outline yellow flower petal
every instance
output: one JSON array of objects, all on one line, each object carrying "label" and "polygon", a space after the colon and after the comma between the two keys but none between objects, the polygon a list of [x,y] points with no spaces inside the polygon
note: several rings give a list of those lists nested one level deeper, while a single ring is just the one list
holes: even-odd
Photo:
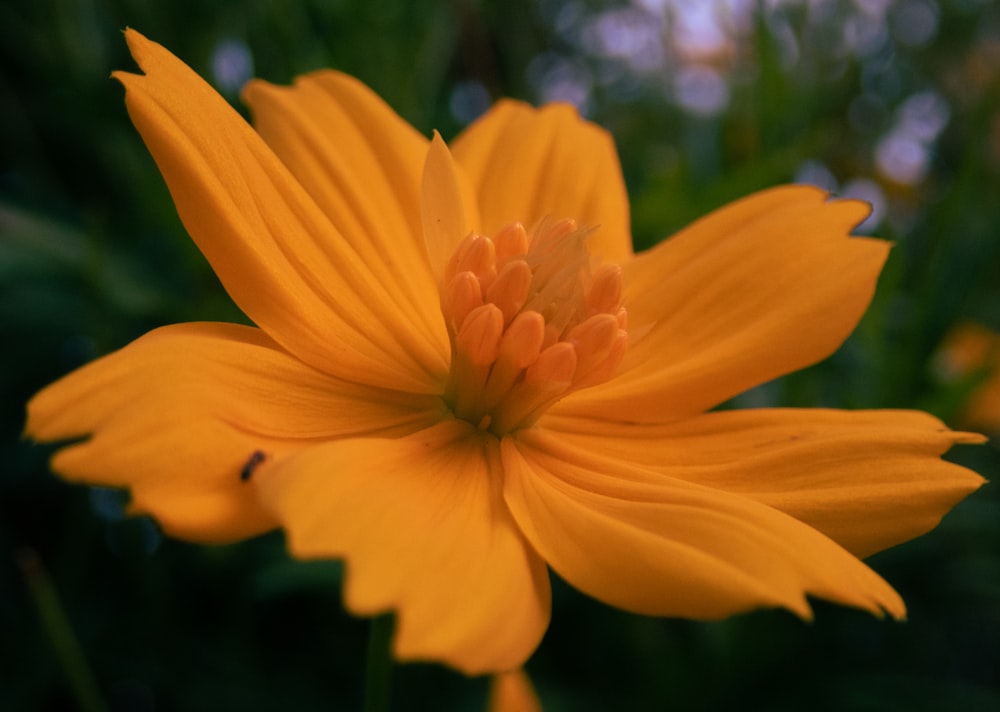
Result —
[{"label": "yellow flower petal", "polygon": [[407,319],[394,285],[383,285],[256,133],[198,76],[165,49],[133,31],[126,32],[130,47],[145,76],[118,72],[114,75],[125,85],[128,110],[166,180],[182,221],[237,304],[269,335],[302,360],[322,370],[348,380],[415,392],[435,392],[447,368],[445,355],[440,352],[440,333],[429,334]]},{"label": "yellow flower petal", "polygon": [[246,86],[242,96],[253,112],[256,129],[289,169],[382,284],[392,286],[398,308],[409,318],[422,325],[422,330],[436,339],[441,354],[447,354],[447,336],[437,312],[439,297],[436,282],[428,263],[421,227],[419,185],[429,142],[358,80],[335,71],[319,71],[296,79],[294,87],[281,87],[257,79]]},{"label": "yellow flower petal", "polygon": [[553,219],[572,218],[583,228],[597,228],[588,240],[592,252],[606,261],[619,262],[626,260],[632,253],[628,200],[614,143],[609,134],[594,124],[582,120],[571,106],[555,104],[536,109],[522,103],[506,100],[500,102],[452,142],[453,154],[476,187],[483,217],[482,232],[493,234],[509,223],[520,221],[530,228],[537,221],[546,217]]},{"label": "yellow flower petal", "polygon": [[401,660],[439,660],[470,674],[512,669],[522,664],[536,647],[548,623],[550,595],[544,563],[528,547],[500,497],[500,473],[488,464],[487,443],[475,429],[454,419],[398,440],[368,439],[346,440],[311,448],[262,472],[258,482],[263,500],[286,529],[290,551],[299,558],[344,558],[346,567],[345,604],[355,614],[372,615],[391,610],[397,614],[394,653]]},{"label": "yellow flower petal", "polygon": [[551,567],[575,587],[609,604],[642,614],[714,619],[759,607],[785,607],[806,618],[811,617],[807,594],[881,614],[885,611],[898,618],[905,616],[904,604],[892,588],[859,560],[815,530],[778,511],[739,496],[667,477],[565,442],[541,430],[527,430],[504,440],[505,498],[525,536]]},{"label": "yellow flower petal", "polygon": [[424,236],[435,278],[442,280],[445,264],[462,238],[466,237],[481,222],[472,188],[467,178],[455,162],[441,137],[435,132],[426,156],[421,184],[421,216]]},{"label": "yellow flower petal", "polygon": [[843,411],[820,409],[765,409],[715,412],[667,425],[624,424],[581,418],[548,417],[542,424],[571,446],[613,457],[627,454],[628,461],[674,478],[744,496],[788,514],[820,531],[857,556],[863,557],[921,535],[936,526],[945,513],[984,482],[972,471],[939,459],[953,444],[982,442],[981,436],[949,430],[933,416],[915,411]]},{"label": "yellow flower petal", "polygon": [[542,707],[530,679],[523,669],[518,669],[497,674],[491,678],[487,712],[542,712]]},{"label": "yellow flower petal", "polygon": [[92,436],[59,452],[53,457],[52,468],[67,479],[131,489],[133,510],[153,515],[170,535],[201,541],[228,541],[250,536],[278,526],[271,515],[260,508],[253,486],[240,477],[254,453],[261,452],[258,470],[311,443],[337,437],[377,434],[398,435],[418,430],[441,417],[438,398],[382,390],[338,381],[293,359],[258,329],[234,325],[201,323],[172,326],[155,330],[120,350],[83,367],[44,389],[29,403],[26,434],[41,442]]},{"label": "yellow flower petal", "polygon": [[786,186],[754,195],[721,208],[623,266],[624,301],[629,317],[630,346],[618,377],[600,387],[579,391],[560,405],[565,411],[611,419],[659,421],[697,414],[755,385],[814,363],[831,354],[850,334],[868,305],[890,245],[885,241],[847,236],[868,210],[865,204],[852,201],[828,201],[824,192],[805,186]]}]

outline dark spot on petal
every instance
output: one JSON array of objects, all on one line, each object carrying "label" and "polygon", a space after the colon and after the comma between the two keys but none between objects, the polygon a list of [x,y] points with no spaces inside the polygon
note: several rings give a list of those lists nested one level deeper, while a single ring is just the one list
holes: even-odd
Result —
[{"label": "dark spot on petal", "polygon": [[260,464],[266,460],[266,454],[260,450],[255,450],[250,456],[240,471],[240,479],[244,482],[249,481],[254,471]]}]

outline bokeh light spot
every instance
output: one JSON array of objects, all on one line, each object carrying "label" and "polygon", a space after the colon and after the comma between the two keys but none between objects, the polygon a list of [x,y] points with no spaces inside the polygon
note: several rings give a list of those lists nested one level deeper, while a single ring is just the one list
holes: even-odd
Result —
[{"label": "bokeh light spot", "polygon": [[220,40],[213,49],[211,62],[212,74],[216,84],[224,93],[235,94],[252,78],[254,65],[249,47],[241,40],[230,38]]}]

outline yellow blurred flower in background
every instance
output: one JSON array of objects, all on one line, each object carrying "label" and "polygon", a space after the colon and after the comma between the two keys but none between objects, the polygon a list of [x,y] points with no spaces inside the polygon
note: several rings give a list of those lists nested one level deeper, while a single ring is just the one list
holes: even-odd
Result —
[{"label": "yellow blurred flower in background", "polygon": [[440,661],[472,674],[516,669],[538,646],[550,616],[549,566],[579,590],[612,605],[643,614],[715,619],[759,607],[784,607],[808,619],[810,595],[901,619],[906,612],[898,594],[859,558],[923,534],[982,479],[938,457],[955,443],[980,442],[921,412],[770,409],[711,412],[712,408],[751,387],[821,360],[838,348],[865,312],[889,248],[884,241],[849,236],[868,208],[803,186],[775,188],[728,205],[641,255],[632,254],[626,193],[612,139],[567,107],[501,102],[448,146],[419,134],[358,81],[333,71],[315,72],[284,88],[253,81],[244,93],[257,122],[255,131],[209,86],[165,49],[130,30],[126,37],[144,75],[119,73],[130,114],[163,174],[183,222],[233,299],[256,325],[192,323],[160,328],[46,388],[30,402],[27,433],[39,442],[78,439],[55,454],[51,467],[68,480],[129,488],[132,511],[151,515],[173,536],[204,542],[232,541],[282,527],[293,556],[345,560],[345,605],[356,614],[396,613],[394,652],[399,659]]},{"label": "yellow blurred flower in background", "polygon": [[958,418],[963,426],[981,429],[1000,434],[1000,334],[978,324],[966,323],[955,328],[946,338],[936,364],[943,379],[952,383],[971,378],[975,383],[964,405],[959,409]]}]

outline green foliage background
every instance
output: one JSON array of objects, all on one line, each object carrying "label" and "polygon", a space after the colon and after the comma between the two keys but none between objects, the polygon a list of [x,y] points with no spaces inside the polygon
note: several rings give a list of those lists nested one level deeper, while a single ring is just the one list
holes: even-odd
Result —
[{"label": "green foliage background", "polygon": [[[676,57],[644,71],[595,48],[587,29],[640,3],[554,0],[340,1],[214,0],[9,0],[0,6],[0,541],[0,710],[359,710],[367,623],[342,612],[338,564],[290,562],[279,533],[234,546],[209,548],[163,539],[148,519],[123,519],[117,493],[66,485],[47,473],[48,450],[22,441],[24,402],[45,383],[161,324],[203,319],[244,320],[184,233],[154,164],[128,120],[112,70],[134,67],[119,31],[130,25],[165,45],[209,79],[219,40],[236,40],[252,54],[255,75],[280,83],[325,65],[356,74],[422,131],[454,136],[466,117],[461,98],[509,95],[537,102],[563,78],[584,94],[587,114],[614,132],[632,197],[636,245],[647,247],[702,213],[753,190],[792,180],[807,166],[821,166],[840,187],[865,177],[889,206],[875,232],[897,242],[871,310],[851,340],[830,360],[746,395],[740,405],[921,407],[954,423],[969,387],[937,378],[933,357],[952,325],[972,319],[1000,331],[1000,9],[987,0],[893,0],[763,3],[730,58],[698,59],[725,78],[729,99],[719,111],[700,114],[678,104],[671,92],[683,67]],[[785,613],[764,611],[718,623],[646,619],[609,609],[556,582],[552,628],[528,666],[548,710],[636,710],[1000,710],[1000,507],[992,484],[960,506],[933,534],[873,558],[872,563],[908,600],[910,621],[896,625],[818,602],[816,622],[807,625]],[[908,98],[929,91],[947,108],[947,123],[924,145],[928,168],[918,181],[891,180],[876,158]],[[393,703],[396,710],[482,709],[486,685],[435,666],[406,664],[394,672]],[[864,8],[880,8],[884,35],[876,49],[848,53],[838,39]],[[950,457],[1000,479],[1000,450],[991,446],[957,449]],[[934,33],[917,42],[909,30],[921,11],[932,11]]]}]

